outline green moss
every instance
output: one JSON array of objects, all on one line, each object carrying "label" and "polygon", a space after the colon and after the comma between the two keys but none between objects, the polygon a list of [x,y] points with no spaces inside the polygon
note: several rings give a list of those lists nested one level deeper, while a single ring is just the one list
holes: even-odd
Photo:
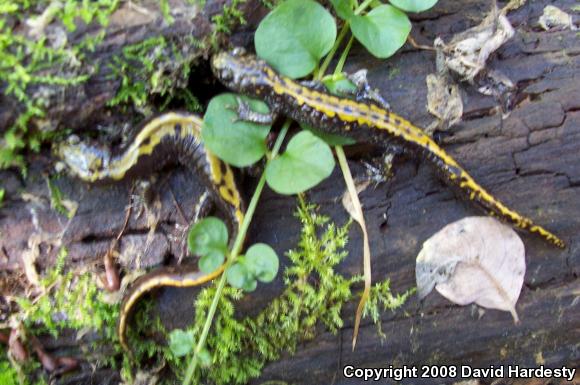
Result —
[{"label": "green moss", "polygon": [[47,184],[50,194],[50,198],[51,208],[70,219],[74,216],[76,210],[67,208],[63,199],[62,193],[51,178],[46,178]]},{"label": "green moss", "polygon": [[[279,358],[285,352],[294,353],[299,343],[314,338],[317,326],[321,324],[328,330],[335,333],[343,326],[341,312],[345,303],[358,299],[358,294],[352,292],[353,285],[362,280],[359,276],[347,278],[335,272],[335,267],[347,256],[345,248],[349,224],[339,227],[329,222],[329,218],[317,214],[315,206],[307,204],[300,198],[297,216],[303,225],[298,247],[287,254],[291,264],[284,273],[285,290],[281,296],[274,300],[255,318],[236,319],[234,314],[235,304],[242,296],[242,291],[229,287],[224,289],[206,346],[211,358],[211,366],[196,374],[211,383],[222,384],[242,384],[258,376],[266,363]],[[404,303],[411,291],[395,296],[391,294],[388,280],[374,284],[365,312],[380,326],[380,313],[382,309],[396,309]],[[194,323],[190,329],[196,341],[201,331],[216,288],[211,286],[201,292],[196,302],[196,315]],[[173,356],[169,349],[165,349],[165,356],[178,374],[186,366],[186,360]]]},{"label": "green moss", "polygon": [[104,292],[96,286],[94,274],[88,272],[78,275],[72,271],[64,272],[64,266],[67,254],[66,249],[62,248],[59,254],[55,265],[40,282],[45,293],[33,300],[22,298],[16,299],[21,309],[22,320],[26,326],[34,327],[35,334],[48,333],[56,337],[60,331],[66,328],[78,330],[87,328],[102,332],[104,337],[110,341],[117,340],[115,326],[118,315],[117,305],[110,305],[105,301]]},{"label": "green moss", "polygon": [[[96,2],[73,0],[54,2],[46,0],[26,1],[0,0],[0,87],[4,87],[3,92],[17,101],[20,113],[11,127],[8,127],[0,141],[0,169],[12,166],[24,166],[22,152],[26,150],[38,151],[41,142],[49,138],[51,134],[32,126],[32,121],[43,119],[47,98],[38,88],[44,86],[57,86],[63,89],[85,82],[90,76],[94,68],[82,65],[85,54],[91,51],[104,35],[89,36],[73,47],[67,41],[63,44],[48,39],[43,31],[46,26],[54,22],[63,26],[66,31],[71,32],[76,29],[75,20],[81,20],[87,24],[96,19],[101,25],[106,25],[110,14],[116,9],[119,0],[103,0]],[[16,20],[39,32],[34,36],[26,36],[13,33],[13,24]],[[56,64],[60,67],[60,76],[47,76],[43,71]],[[31,94],[32,88],[36,90],[35,95]]]},{"label": "green moss", "polygon": [[[27,331],[36,335],[48,334],[57,337],[62,330],[69,329],[86,332],[91,331],[96,332],[100,339],[94,341],[91,351],[95,351],[100,346],[108,346],[113,342],[117,342],[116,325],[119,313],[117,305],[112,305],[107,303],[104,292],[96,286],[94,274],[87,272],[79,275],[73,271],[65,272],[64,267],[67,254],[66,249],[61,249],[54,267],[49,270],[41,281],[42,294],[33,299],[25,298],[16,298],[20,311],[14,316],[23,323]],[[98,361],[93,364],[115,366],[114,356],[100,356],[96,355],[92,357]],[[24,367],[26,373],[29,378],[38,367],[38,363]],[[119,351],[118,344],[114,344],[115,348]],[[32,364],[37,361],[30,360]]]},{"label": "green moss", "polygon": [[[7,385],[16,385],[18,384],[17,380],[19,376],[17,371],[10,363],[7,358],[6,359],[0,358],[0,384]],[[7,357],[7,353],[3,347],[0,347],[0,357],[6,357]]]},{"label": "green moss", "polygon": [[230,4],[225,3],[222,13],[212,17],[212,21],[215,26],[215,33],[221,33],[230,34],[232,26],[241,25],[247,23],[243,16],[243,12],[238,7],[243,4],[248,0],[232,0]]},{"label": "green moss", "polygon": [[112,71],[111,78],[121,78],[121,85],[115,97],[108,102],[109,107],[121,104],[128,104],[139,109],[143,109],[155,95],[164,97],[161,110],[176,98],[183,98],[188,108],[192,107],[194,111],[199,111],[200,105],[190,92],[186,90],[192,62],[196,56],[195,51],[203,47],[203,43],[191,37],[179,43],[168,41],[162,36],[157,36],[123,48],[123,53],[114,59],[109,66]]}]

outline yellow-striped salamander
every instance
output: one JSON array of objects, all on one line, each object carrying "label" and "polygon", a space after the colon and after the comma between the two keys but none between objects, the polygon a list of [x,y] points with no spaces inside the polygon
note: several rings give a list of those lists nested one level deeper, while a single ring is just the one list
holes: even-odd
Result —
[{"label": "yellow-striped salamander", "polygon": [[536,234],[558,247],[565,248],[565,243],[555,235],[527,218],[508,208],[484,189],[450,156],[433,140],[420,129],[401,117],[373,102],[365,103],[328,94],[296,82],[277,73],[263,61],[251,55],[242,54],[238,49],[231,52],[220,52],[212,57],[211,66],[216,77],[229,88],[239,93],[263,99],[273,112],[283,114],[301,123],[308,124],[330,133],[351,137],[358,141],[377,144],[394,143],[421,155],[436,167],[447,183],[455,187],[491,215],[511,224],[517,228]]},{"label": "yellow-striped salamander", "polygon": [[[193,114],[167,113],[152,119],[141,128],[126,150],[114,156],[108,150],[85,144],[73,138],[57,147],[57,154],[66,164],[72,174],[87,182],[115,181],[140,172],[149,172],[171,161],[179,163],[189,168],[204,181],[213,200],[225,215],[232,234],[230,239],[235,239],[244,216],[244,204],[230,167],[204,148],[201,142],[202,120]],[[129,315],[133,307],[142,295],[153,289],[164,286],[187,287],[200,285],[213,279],[222,273],[223,267],[210,274],[200,273],[195,265],[159,268],[143,276],[136,280],[122,302],[118,327],[118,331],[120,342],[124,349],[129,351],[125,335]]]}]

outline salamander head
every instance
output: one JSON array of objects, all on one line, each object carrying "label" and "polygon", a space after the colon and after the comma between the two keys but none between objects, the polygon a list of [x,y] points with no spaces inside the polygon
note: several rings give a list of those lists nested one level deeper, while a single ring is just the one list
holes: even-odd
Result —
[{"label": "salamander head", "polygon": [[257,95],[256,91],[261,88],[270,84],[270,79],[267,77],[274,74],[273,70],[263,61],[256,58],[255,56],[247,54],[238,48],[228,52],[222,51],[213,56],[211,62],[211,67],[214,74],[225,86],[232,90],[248,95]]},{"label": "salamander head", "polygon": [[80,142],[77,136],[71,136],[64,142],[58,144],[54,149],[55,154],[61,159],[69,173],[83,180],[93,182],[102,177],[103,169],[107,169],[110,159],[110,153],[106,150]]}]

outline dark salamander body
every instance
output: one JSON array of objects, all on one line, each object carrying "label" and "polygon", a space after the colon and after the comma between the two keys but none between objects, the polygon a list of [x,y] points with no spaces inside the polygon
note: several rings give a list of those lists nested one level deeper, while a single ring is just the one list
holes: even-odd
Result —
[{"label": "dark salamander body", "polygon": [[263,99],[274,112],[281,113],[299,122],[311,125],[330,133],[351,137],[358,141],[381,144],[388,142],[399,144],[421,156],[435,166],[444,180],[472,201],[476,202],[487,213],[528,232],[537,234],[549,242],[561,248],[565,247],[565,243],[555,235],[523,216],[508,208],[484,189],[450,156],[422,130],[399,116],[373,103],[363,103],[317,91],[278,74],[264,62],[253,56],[222,52],[212,58],[212,69],[215,75],[229,88],[243,94]]}]

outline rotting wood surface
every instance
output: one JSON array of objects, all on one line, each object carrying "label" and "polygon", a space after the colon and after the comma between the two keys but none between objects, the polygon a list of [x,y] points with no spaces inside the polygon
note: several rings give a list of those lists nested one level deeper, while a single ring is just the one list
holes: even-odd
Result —
[{"label": "rotting wood surface", "polygon": [[[343,313],[346,325],[337,336],[323,332],[299,348],[295,355],[267,365],[256,384],[272,379],[294,384],[355,384],[361,381],[343,378],[342,367],[349,364],[359,367],[385,367],[392,365],[452,364],[479,367],[508,364],[579,367],[580,308],[577,304],[580,263],[580,87],[578,76],[580,44],[575,31],[543,32],[536,23],[548,1],[531,2],[508,15],[517,32],[489,63],[490,67],[504,72],[518,87],[518,102],[511,114],[503,121],[492,98],[482,96],[464,86],[464,119],[444,137],[442,144],[480,183],[509,206],[534,219],[568,241],[568,249],[558,250],[531,236],[522,234],[526,248],[527,273],[517,309],[522,324],[515,325],[509,313],[482,309],[475,306],[457,307],[433,292],[422,304],[413,299],[400,312],[383,314],[382,327],[388,339],[381,344],[374,325],[367,320],[362,323],[356,351],[351,351],[352,328],[356,303],[350,304]],[[22,183],[15,172],[0,173],[9,198],[0,212],[1,249],[10,267],[29,248],[28,239],[41,233],[57,235],[64,230],[64,238],[73,266],[100,262],[96,256],[105,251],[123,224],[125,207],[129,200],[130,182],[92,187],[66,177],[56,182],[66,198],[79,202],[78,214],[69,222],[49,208],[46,184],[40,173],[46,170],[47,154],[41,154],[32,165],[30,176]],[[468,203],[460,201],[438,178],[431,167],[413,159],[399,159],[395,163],[393,180],[361,193],[373,256],[373,281],[391,277],[393,290],[402,291],[414,286],[414,260],[424,240],[448,223],[479,212]],[[354,50],[347,64],[347,71],[369,68],[369,80],[388,100],[394,110],[419,125],[427,125],[433,119],[427,114],[425,76],[434,70],[434,54],[406,47],[388,62],[373,59],[361,49]],[[161,204],[157,214],[159,221],[142,267],[151,267],[170,257],[179,257],[181,250],[176,223],[183,224],[171,194],[189,219],[201,188],[183,168],[166,168],[156,178]],[[250,242],[262,241],[271,244],[280,255],[295,245],[300,226],[292,215],[296,200],[265,191],[250,232]],[[414,17],[413,37],[424,44],[441,35],[446,41],[451,35],[478,23],[489,6],[485,1],[454,2],[442,0],[434,10]],[[342,224],[348,217],[338,202],[345,187],[337,170],[328,180],[308,194],[309,200],[321,205],[321,211]],[[191,299],[189,290],[163,290],[157,298],[162,318],[169,326],[184,326],[190,319]],[[133,216],[120,245],[121,253],[145,245],[149,228],[146,215]],[[282,290],[281,277],[244,300],[240,312],[261,308]],[[343,274],[361,273],[361,236],[354,225],[348,247],[351,256],[339,267]],[[115,383],[117,375],[102,370],[95,375],[88,366],[86,370],[69,378],[65,383],[84,383],[89,377],[101,383]],[[41,245],[40,269],[51,263],[50,235]],[[69,348],[75,342],[65,338],[55,342],[46,341],[47,348]],[[568,12],[577,2],[563,0],[557,5]],[[20,200],[21,190],[41,199],[32,201]],[[126,267],[135,267],[136,261],[124,261]],[[19,268],[1,274],[19,275]],[[252,180],[245,182],[246,191],[251,191]]]}]

